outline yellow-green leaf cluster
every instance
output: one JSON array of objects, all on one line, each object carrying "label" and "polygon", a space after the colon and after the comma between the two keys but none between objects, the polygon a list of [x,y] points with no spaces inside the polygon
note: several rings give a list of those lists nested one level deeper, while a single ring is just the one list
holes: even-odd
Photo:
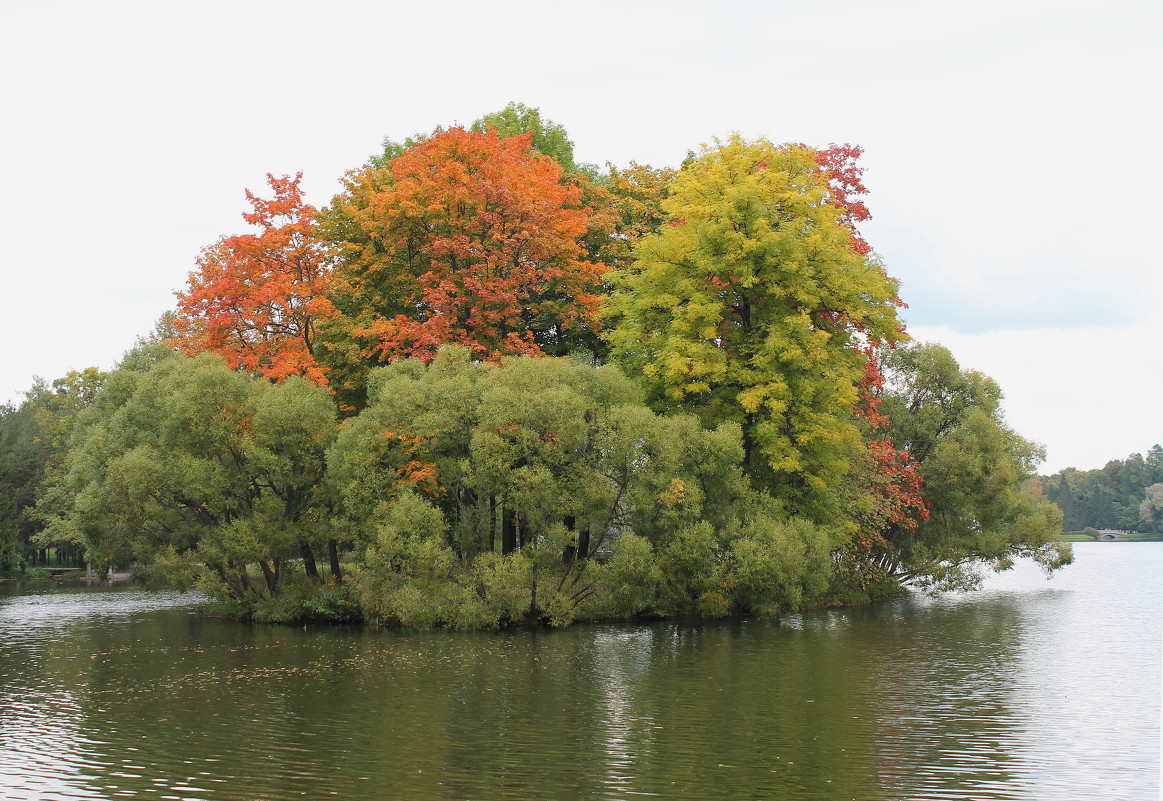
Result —
[{"label": "yellow-green leaf cluster", "polygon": [[616,290],[607,310],[614,356],[631,372],[644,376],[657,408],[684,408],[697,412],[707,424],[729,421],[742,424],[750,474],[809,514],[821,516],[860,447],[860,432],[851,417],[869,348],[903,338],[897,315],[897,287],[873,256],[860,253],[842,222],[843,210],[829,202],[828,177],[809,148],[732,137],[706,148],[675,180],[662,206],[671,221],[639,245],[632,266],[609,276]]}]

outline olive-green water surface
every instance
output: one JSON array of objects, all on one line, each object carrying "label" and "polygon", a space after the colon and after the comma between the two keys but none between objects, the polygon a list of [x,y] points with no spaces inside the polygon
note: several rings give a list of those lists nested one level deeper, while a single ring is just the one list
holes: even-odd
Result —
[{"label": "olive-green water surface", "polygon": [[769,619],[578,626],[561,631],[445,632],[411,633],[344,627],[301,628],[241,624],[199,616],[197,596],[127,589],[93,590],[0,585],[0,799],[633,799],[1030,799],[1153,799],[1158,797],[1163,543],[1076,544],[1077,562],[1048,583],[1031,565],[992,580],[982,592]]}]

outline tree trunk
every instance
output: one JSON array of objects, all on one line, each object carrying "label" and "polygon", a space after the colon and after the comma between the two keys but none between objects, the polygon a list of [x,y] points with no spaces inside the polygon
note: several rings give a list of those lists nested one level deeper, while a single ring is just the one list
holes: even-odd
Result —
[{"label": "tree trunk", "polygon": [[[465,519],[474,518],[479,513],[480,501],[475,491],[466,488],[462,490],[458,511],[458,530],[465,531]],[[480,541],[479,536],[474,529],[472,536],[466,537],[465,541],[456,543],[457,556],[466,557],[471,560],[480,548]]]},{"label": "tree trunk", "polygon": [[315,581],[319,581],[320,577],[317,564],[310,546],[305,540],[301,540],[299,544],[299,549],[303,560],[304,568],[308,577]]},{"label": "tree trunk", "polygon": [[496,495],[490,497],[489,506],[490,510],[489,519],[489,546],[488,551],[491,553],[495,552],[496,522],[497,508]]},{"label": "tree trunk", "polygon": [[754,428],[756,424],[756,415],[752,414],[746,414],[742,429],[742,441],[744,452],[744,458],[743,463],[745,470],[749,470],[752,466],[752,459],[755,448],[755,444],[753,436]]},{"label": "tree trunk", "polygon": [[590,552],[590,532],[588,528],[578,532],[578,552],[581,558],[588,558],[592,556]]},{"label": "tree trunk", "polygon": [[506,507],[502,510],[502,554],[506,555],[516,550],[517,544],[517,529],[515,515],[513,511]]},{"label": "tree trunk", "polygon": [[338,551],[338,544],[336,539],[332,538],[328,540],[328,551],[331,575],[334,582],[337,586],[342,585],[343,581]]},{"label": "tree trunk", "polygon": [[259,560],[258,563],[263,573],[267,588],[271,596],[277,595],[277,575],[272,569],[265,560]]},{"label": "tree trunk", "polygon": [[[578,551],[576,535],[574,541],[565,547],[562,557],[562,561],[567,565],[571,565],[577,556]],[[566,516],[563,520],[563,524],[568,531],[574,532],[576,528],[576,518],[572,516]]]}]

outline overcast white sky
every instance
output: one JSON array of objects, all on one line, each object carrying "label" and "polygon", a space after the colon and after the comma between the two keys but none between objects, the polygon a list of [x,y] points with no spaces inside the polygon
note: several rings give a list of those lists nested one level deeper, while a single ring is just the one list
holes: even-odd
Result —
[{"label": "overcast white sky", "polygon": [[780,2],[460,2],[329,2],[0,0],[0,400],[18,401],[35,374],[50,379],[90,365],[109,369],[171,304],[202,246],[243,229],[244,188],[264,189],[264,174],[302,172],[310,203],[326,205],[344,171],[366,161],[382,139],[472,120],[517,99],[568,128],[580,161],[677,166],[689,148],[730,132],[819,145],[848,141],[863,146],[873,220],[863,230],[902,286],[911,333],[949,346],[960,360],[1000,381],[1010,424],[1049,451],[1043,473],[1069,466],[1090,469],[1163,441],[1161,345],[1163,282],[1158,245],[1161,166],[1158,85],[1163,72],[1163,5],[1131,0],[988,0],[958,5],[927,0]]}]

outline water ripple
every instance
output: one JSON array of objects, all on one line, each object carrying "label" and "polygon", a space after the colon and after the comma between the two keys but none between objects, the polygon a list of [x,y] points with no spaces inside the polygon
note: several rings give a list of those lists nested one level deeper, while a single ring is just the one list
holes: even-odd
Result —
[{"label": "water ripple", "polygon": [[51,592],[0,599],[0,799],[161,798],[206,801],[313,798],[506,799],[739,799],[902,801],[1073,801],[1084,796],[1135,801],[1158,793],[1160,631],[1158,575],[1163,549],[1147,549],[1115,571],[1115,550],[1080,549],[1076,573],[1054,586],[1016,572],[972,596],[910,599],[887,607],[806,613],[781,620],[581,627],[564,631],[454,634],[254,626],[210,620],[187,613],[196,597],[138,592]]}]

